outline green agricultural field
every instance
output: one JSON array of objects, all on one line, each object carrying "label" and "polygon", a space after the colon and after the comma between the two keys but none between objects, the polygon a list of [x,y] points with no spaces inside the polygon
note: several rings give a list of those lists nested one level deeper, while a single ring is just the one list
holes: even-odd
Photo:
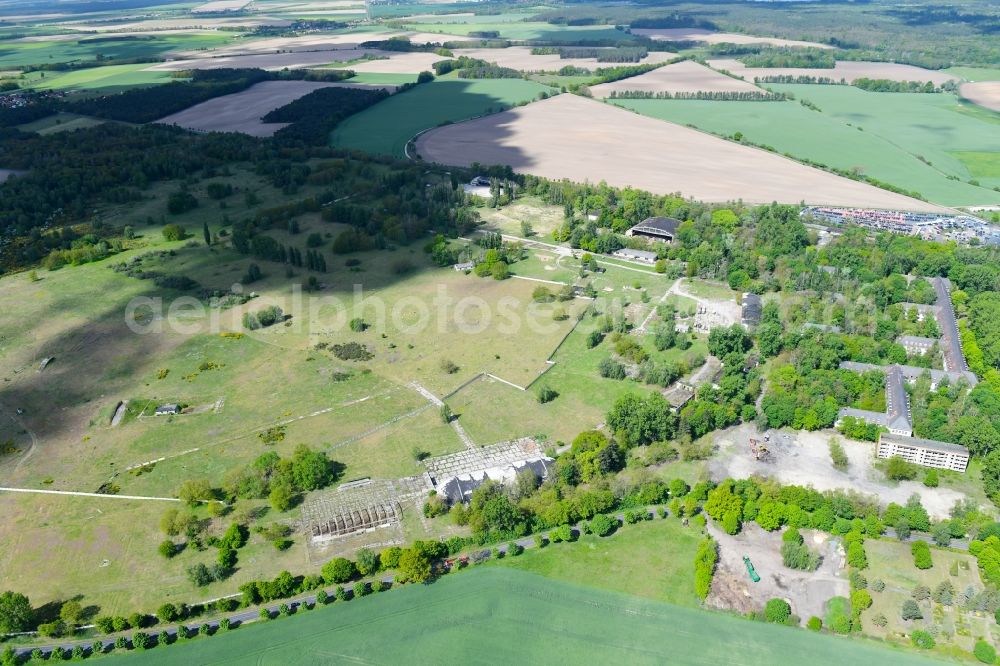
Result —
[{"label": "green agricultural field", "polygon": [[27,75],[31,88],[42,90],[91,90],[102,93],[113,92],[129,88],[166,83],[173,80],[170,72],[154,71],[143,71],[151,66],[148,62],[139,64],[115,65],[62,72],[38,72]]},{"label": "green agricultural field", "polygon": [[689,100],[618,100],[614,103],[646,115],[729,136],[737,132],[753,143],[771,146],[780,153],[846,170],[856,170],[904,189],[917,191],[930,200],[947,205],[994,204],[1000,202],[1000,194],[987,188],[1000,184],[1000,178],[979,177],[982,188],[963,182],[977,177],[953,153],[957,151],[1000,152],[1000,135],[990,123],[965,112],[955,96],[947,94],[910,94],[870,93],[848,86],[770,85],[775,89],[814,103],[821,111],[810,110],[797,101],[775,102],[732,102]]},{"label": "green agricultural field", "polygon": [[85,128],[103,124],[106,120],[81,115],[66,113],[58,113],[51,116],[29,123],[18,126],[21,131],[36,132],[43,135]]},{"label": "green agricultural field", "polygon": [[57,39],[38,41],[14,40],[5,42],[3,51],[0,55],[0,68],[97,60],[99,55],[106,60],[156,57],[172,51],[190,50],[219,47],[237,38],[239,33],[219,31],[193,34],[145,35],[111,35],[103,36],[81,35],[79,39]]},{"label": "green agricultural field", "polygon": [[963,163],[973,177],[984,179],[1000,179],[1000,152],[961,151],[957,151],[952,154]]},{"label": "green agricultural field", "polygon": [[337,127],[332,134],[332,144],[337,147],[360,150],[402,157],[406,143],[420,132],[441,125],[501,110],[516,104],[533,100],[542,92],[551,92],[552,89],[537,83],[518,79],[493,79],[471,80],[444,77],[392,97],[348,119]]},{"label": "green agricultural field", "polygon": [[423,664],[469,662],[540,664],[565,663],[696,664],[731,663],[737,644],[740,664],[751,666],[798,661],[819,666],[850,663],[890,665],[937,663],[927,658],[866,643],[767,624],[751,624],[746,620],[556,581],[508,569],[484,568],[449,576],[429,586],[413,586],[345,603],[338,603],[288,618],[254,625],[211,638],[113,658],[112,663],[170,664],[183,663],[215,664],[230,663],[284,664],[368,661],[376,654],[380,662]]},{"label": "green agricultural field", "polygon": [[967,67],[952,67],[944,70],[949,73],[962,78],[968,81],[993,81],[1000,80],[1000,69],[993,68]]},{"label": "green agricultural field", "polygon": [[350,82],[355,83],[385,84],[390,85],[402,85],[408,83],[415,83],[417,78],[417,74],[395,73],[386,73],[360,72],[350,79]]}]

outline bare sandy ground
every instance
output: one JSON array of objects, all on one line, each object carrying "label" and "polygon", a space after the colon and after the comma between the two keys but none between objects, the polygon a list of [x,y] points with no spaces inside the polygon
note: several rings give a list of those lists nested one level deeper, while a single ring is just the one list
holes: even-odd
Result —
[{"label": "bare sandy ground", "polygon": [[742,425],[720,432],[714,436],[720,452],[710,463],[710,474],[714,481],[726,478],[746,478],[757,475],[773,478],[785,484],[811,486],[820,491],[838,489],[851,490],[876,497],[882,506],[892,502],[903,505],[911,495],[917,494],[932,518],[941,519],[949,517],[949,511],[955,502],[965,498],[964,494],[948,488],[928,488],[918,481],[904,481],[889,486],[881,473],[874,468],[874,444],[839,438],[850,460],[847,472],[838,471],[831,463],[828,445],[830,438],[839,435],[832,431],[805,432],[771,431],[771,440],[767,445],[772,453],[768,461],[756,461],[749,452],[747,440],[751,437],[762,439],[753,425]]},{"label": "bare sandy ground", "polygon": [[858,78],[885,79],[896,81],[914,81],[923,82],[932,81],[936,86],[958,78],[947,73],[904,64],[860,61],[838,61],[833,69],[793,68],[749,68],[736,59],[720,59],[707,61],[713,68],[726,70],[749,81],[753,81],[755,77],[792,75],[797,76],[826,77],[836,80],[846,79],[849,83]]},{"label": "bare sandy ground", "polygon": [[199,131],[235,131],[258,137],[270,136],[287,123],[262,123],[261,118],[272,110],[285,105],[317,89],[329,87],[380,87],[393,90],[394,86],[370,86],[363,84],[299,81],[266,81],[255,85],[245,91],[212,99],[161,119],[157,123],[176,125]]},{"label": "bare sandy ground", "polygon": [[995,111],[1000,112],[1000,81],[983,81],[981,82],[965,83],[960,88],[960,92],[962,97],[974,103]]},{"label": "bare sandy ground", "polygon": [[[546,55],[531,55],[531,47],[523,47],[514,46],[502,49],[454,49],[455,56],[465,56],[479,59],[506,67],[528,72],[555,72],[567,66],[571,66],[592,69],[600,67],[613,67],[614,63],[601,63],[595,58],[560,58],[558,54]],[[641,63],[658,63],[674,58],[677,54],[666,52],[651,52]]]},{"label": "bare sandy ground", "polygon": [[379,55],[380,51],[353,49],[336,50],[232,56],[194,58],[173,60],[153,65],[143,71],[166,71],[203,70],[226,68],[257,68],[268,70],[292,69],[317,66],[349,61],[369,55]]},{"label": "bare sandy ground", "polygon": [[725,43],[740,44],[768,44],[776,46],[786,46],[809,47],[828,49],[833,48],[828,45],[813,42],[747,35],[735,33],[722,33],[703,29],[687,28],[675,28],[673,29],[631,29],[631,33],[663,41],[699,41],[711,44]]},{"label": "bare sandy ground", "polygon": [[733,78],[693,61],[684,61],[665,66],[635,77],[591,87],[591,92],[595,97],[606,98],[613,92],[633,91],[678,93],[699,92],[762,92],[761,89],[751,83]]},{"label": "bare sandy ground", "polygon": [[704,201],[723,202],[739,199],[750,202],[783,202],[919,210],[943,210],[936,206],[808,167],[771,153],[727,141],[676,124],[645,117],[614,106],[575,95],[564,94],[509,111],[431,130],[417,140],[417,152],[426,160],[449,165],[504,164],[521,171],[555,179],[566,178],[579,182],[598,182],[604,180],[616,187],[634,187],[660,194],[678,193]]},{"label": "bare sandy ground", "polygon": [[410,53],[392,53],[388,59],[372,60],[350,65],[348,68],[356,72],[381,73],[418,73],[422,71],[431,71],[434,63],[448,59],[434,53],[412,52]]}]

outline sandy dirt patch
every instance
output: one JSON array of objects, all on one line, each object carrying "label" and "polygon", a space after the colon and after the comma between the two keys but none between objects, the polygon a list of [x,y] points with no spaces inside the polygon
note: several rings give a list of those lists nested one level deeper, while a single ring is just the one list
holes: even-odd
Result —
[{"label": "sandy dirt patch", "polygon": [[981,82],[965,83],[960,88],[960,92],[962,97],[976,104],[995,111],[1000,112],[1000,81],[983,81]]},{"label": "sandy dirt patch", "polygon": [[896,81],[905,81],[932,82],[937,86],[949,81],[958,80],[958,78],[942,71],[934,71],[906,64],[859,61],[838,61],[833,69],[793,68],[749,68],[736,59],[720,59],[707,61],[713,68],[725,70],[752,82],[756,77],[777,76],[807,76],[821,78],[830,78],[838,81],[842,79],[851,82],[859,78],[886,79]]},{"label": "sandy dirt patch", "polygon": [[[465,56],[482,60],[526,72],[556,72],[564,67],[571,66],[589,69],[595,69],[601,67],[613,67],[615,63],[601,63],[595,58],[560,58],[559,54],[543,55],[531,55],[531,47],[519,47],[515,46],[502,49],[454,49],[455,56]],[[643,64],[663,62],[677,56],[676,54],[667,52],[651,52],[642,60]]]},{"label": "sandy dirt patch", "polygon": [[361,84],[301,81],[267,81],[256,84],[245,91],[212,99],[156,121],[199,131],[235,131],[258,137],[270,136],[287,123],[262,123],[261,118],[269,112],[316,90],[328,87],[354,87],[365,88],[386,86],[369,86]]},{"label": "sandy dirt patch", "polygon": [[723,43],[740,44],[768,44],[776,46],[813,47],[815,48],[828,49],[833,48],[828,45],[813,42],[767,37],[762,37],[733,33],[725,33],[693,28],[676,28],[672,29],[633,29],[629,31],[633,34],[648,37],[655,40],[666,41],[698,41],[713,44]]},{"label": "sandy dirt patch", "polygon": [[356,72],[381,73],[418,73],[422,71],[432,71],[434,63],[439,62],[448,58],[432,53],[412,52],[410,53],[394,53],[387,59],[372,60],[350,65],[348,68]]},{"label": "sandy dirt patch", "polygon": [[637,91],[656,93],[663,92],[672,93],[717,92],[763,92],[760,88],[746,81],[738,80],[693,61],[683,61],[678,63],[667,65],[638,76],[591,87],[591,93],[596,97],[607,98],[612,92]]},{"label": "sandy dirt patch", "polygon": [[[321,51],[286,53],[196,58],[172,60],[154,65],[143,71],[168,71],[207,70],[225,68],[257,68],[268,70],[293,69],[326,65],[345,62],[370,55],[380,55],[380,51],[353,49],[342,49],[333,51]],[[352,64],[349,69],[356,69]]]},{"label": "sandy dirt patch", "polygon": [[[950,509],[956,502],[965,498],[965,494],[946,488],[928,488],[918,481],[905,481],[892,485],[886,483],[882,474],[874,468],[874,445],[845,439],[833,431],[801,432],[771,431],[771,439],[766,445],[772,453],[767,461],[756,461],[749,452],[748,443],[749,438],[763,439],[754,426],[745,424],[714,434],[719,453],[710,463],[710,474],[714,481],[728,478],[747,478],[754,474],[777,479],[784,484],[811,486],[821,491],[837,489],[852,490],[876,497],[882,506],[892,502],[903,505],[911,495],[917,494],[931,517],[937,519],[948,518]],[[844,473],[834,468],[830,459],[828,444],[830,437],[838,436],[850,460],[848,470]]]},{"label": "sandy dirt patch", "polygon": [[417,152],[426,160],[443,164],[467,166],[473,163],[510,165],[513,169],[550,178],[594,182],[606,181],[616,187],[634,187],[660,194],[680,193],[703,201],[724,202],[737,199],[764,204],[771,201],[917,210],[943,210],[936,206],[808,167],[777,155],[720,139],[676,124],[645,117],[614,106],[574,95],[564,94],[509,111],[432,130],[422,135],[416,143]]},{"label": "sandy dirt patch", "polygon": [[[707,604],[712,607],[735,610],[742,613],[762,610],[770,598],[782,598],[789,602],[793,613],[799,616],[803,623],[811,616],[823,617],[825,604],[832,596],[848,596],[850,592],[849,582],[844,577],[845,554],[842,545],[828,535],[811,530],[800,530],[807,545],[823,557],[820,565],[815,572],[795,571],[784,566],[780,551],[782,543],[781,531],[767,532],[754,523],[747,523],[738,535],[729,535],[709,523],[708,530],[719,545],[719,560]],[[751,582],[743,558],[744,554],[749,557],[760,578],[758,583]]]}]

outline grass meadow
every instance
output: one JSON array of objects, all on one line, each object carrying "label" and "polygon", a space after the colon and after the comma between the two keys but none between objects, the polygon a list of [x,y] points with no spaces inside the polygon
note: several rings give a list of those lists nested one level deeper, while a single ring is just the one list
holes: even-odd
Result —
[{"label": "grass meadow", "polygon": [[[967,106],[949,94],[915,94],[871,93],[848,86],[794,85],[770,85],[773,89],[792,94],[817,106],[821,111],[812,110],[795,101],[775,102],[732,102],[692,100],[618,100],[614,103],[642,114],[728,136],[740,131],[748,141],[771,146],[782,153],[847,170],[860,169],[863,173],[908,190],[920,192],[926,199],[946,205],[994,204],[1000,202],[1000,194],[988,188],[1000,185],[1000,177],[972,173],[977,163],[961,158],[964,151],[1000,154],[1000,134],[996,130],[1000,115],[979,108],[976,113],[966,113]],[[967,183],[970,179],[978,179],[982,188]]]},{"label": "grass meadow", "polygon": [[162,56],[168,52],[220,47],[237,38],[238,34],[221,31],[187,34],[143,35],[109,35],[105,36],[81,35],[79,39],[58,39],[33,41],[13,40],[5,42],[3,51],[0,55],[0,67],[21,67],[34,64],[50,64],[97,60],[99,55],[108,60]]},{"label": "grass meadow", "polygon": [[739,663],[751,666],[796,661],[809,664],[876,663],[886,666],[937,663],[923,657],[864,642],[811,634],[800,630],[761,623],[755,625],[738,618],[591,588],[497,567],[484,567],[445,577],[431,586],[412,586],[298,614],[293,617],[237,629],[231,633],[161,649],[115,657],[109,663],[172,664],[182,662],[207,664],[252,662],[262,664],[350,662],[369,659],[376,653],[380,662],[421,664],[471,662],[542,664],[558,663],[703,664],[733,662],[732,645],[739,645]]}]

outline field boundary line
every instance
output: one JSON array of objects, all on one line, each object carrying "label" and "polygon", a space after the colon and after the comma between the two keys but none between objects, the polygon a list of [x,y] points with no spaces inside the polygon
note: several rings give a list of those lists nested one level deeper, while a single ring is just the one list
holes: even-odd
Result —
[{"label": "field boundary line", "polygon": [[140,500],[174,502],[182,502],[177,498],[173,498],[150,496],[119,495],[73,491],[67,491],[40,489],[35,489],[8,487],[0,487],[0,491],[7,492],[34,494],[45,494],[69,496],[76,496],[100,498],[130,500]]},{"label": "field boundary line", "polygon": [[497,376],[490,373],[484,373],[484,375],[490,378],[515,388],[521,391],[526,391],[528,387],[523,387],[512,382],[501,378]]},{"label": "field boundary line", "polygon": [[483,372],[479,372],[471,378],[467,380],[461,384],[451,392],[442,397],[442,401],[446,401],[458,393],[462,390],[476,381],[482,378],[486,374]]}]

